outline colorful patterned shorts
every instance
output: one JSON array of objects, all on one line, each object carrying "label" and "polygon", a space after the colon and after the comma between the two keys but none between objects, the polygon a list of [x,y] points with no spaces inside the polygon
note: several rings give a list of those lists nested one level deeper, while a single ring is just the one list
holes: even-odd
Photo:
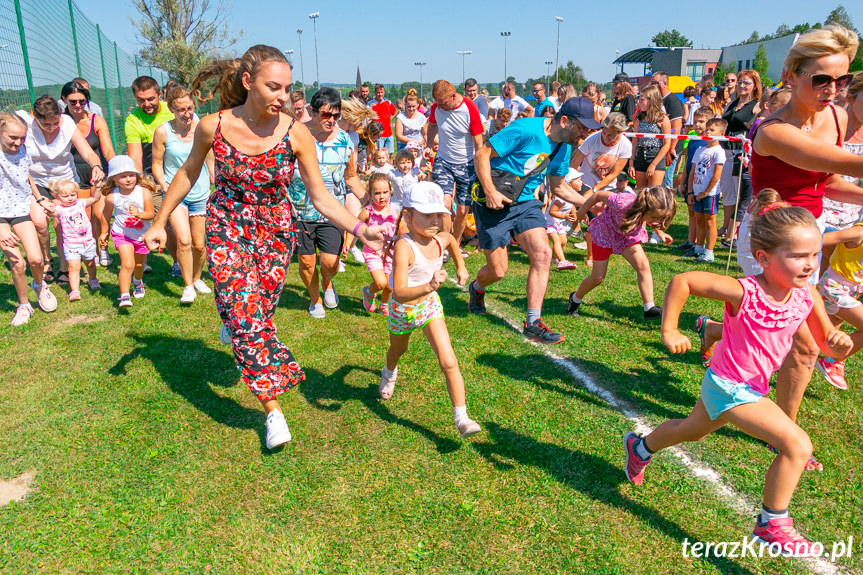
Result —
[{"label": "colorful patterned shorts", "polygon": [[398,334],[408,334],[417,329],[422,329],[431,320],[444,318],[443,307],[437,292],[433,292],[422,301],[416,304],[403,304],[391,298],[389,304],[388,328],[391,333]]},{"label": "colorful patterned shorts", "polygon": [[828,268],[821,277],[818,284],[818,290],[824,301],[825,307],[828,314],[834,315],[841,309],[850,309],[860,306],[861,302],[857,298],[863,290],[863,285],[852,282],[831,268]]}]

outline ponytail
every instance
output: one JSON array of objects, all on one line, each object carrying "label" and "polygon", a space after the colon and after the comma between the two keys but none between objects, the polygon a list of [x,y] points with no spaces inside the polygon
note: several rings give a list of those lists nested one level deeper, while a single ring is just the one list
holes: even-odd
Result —
[{"label": "ponytail", "polygon": [[[267,62],[278,62],[290,65],[282,52],[276,48],[260,44],[251,47],[244,53],[242,57],[228,60],[215,60],[200,71],[191,84],[191,94],[200,102],[210,101],[218,90],[220,97],[220,109],[224,110],[244,104],[249,93],[242,83],[243,74],[248,73],[253,80],[256,76],[261,66]],[[212,77],[218,77],[218,84],[211,89],[206,96],[202,95],[201,89]]]}]

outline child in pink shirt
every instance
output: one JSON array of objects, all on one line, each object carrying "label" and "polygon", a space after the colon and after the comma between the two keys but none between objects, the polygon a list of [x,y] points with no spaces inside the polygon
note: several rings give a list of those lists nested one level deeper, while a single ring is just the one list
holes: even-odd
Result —
[{"label": "child in pink shirt", "polygon": [[761,510],[751,536],[788,557],[813,556],[820,550],[795,530],[787,508],[812,451],[812,444],[807,434],[767,396],[770,378],[790,351],[794,334],[805,322],[824,354],[842,360],[852,349],[852,338],[832,326],[821,299],[813,298],[807,282],[810,276],[818,270],[818,255],[821,249],[821,234],[811,213],[805,209],[782,203],[775,190],[765,189],[757,197],[757,215],[752,222],[751,248],[764,270],[761,274],[739,280],[706,272],[689,272],[675,276],[667,288],[662,326],[662,342],[674,353],[682,353],[691,348],[690,340],[678,331],[679,315],[689,294],[726,301],[722,340],[717,344],[711,365],[703,379],[700,397],[688,418],[667,420],[644,438],[630,432],[624,438],[626,453],[626,476],[636,485],[642,484],[645,468],[656,451],[687,441],[698,441],[730,422],[749,435],[771,443],[779,452],[766,473]]},{"label": "child in pink shirt", "polygon": [[82,259],[86,266],[88,277],[88,285],[91,290],[101,289],[96,274],[95,259],[97,255],[97,247],[90,220],[86,209],[101,200],[101,189],[96,185],[93,197],[82,199],[78,199],[78,185],[69,180],[60,180],[51,184],[51,190],[55,201],[54,210],[60,224],[63,254],[69,265],[69,302],[80,300],[80,275]]}]

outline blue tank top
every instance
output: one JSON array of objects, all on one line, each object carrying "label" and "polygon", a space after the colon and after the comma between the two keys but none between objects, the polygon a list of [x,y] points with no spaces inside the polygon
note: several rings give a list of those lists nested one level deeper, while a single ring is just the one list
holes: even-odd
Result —
[{"label": "blue tank top", "polygon": [[[166,139],[163,165],[166,183],[170,185],[174,176],[189,156],[193,145],[193,141],[185,142],[181,141],[175,133],[170,122],[166,122]],[[207,199],[210,193],[209,175],[205,163],[198,178],[187,195],[185,201],[191,203]]]}]

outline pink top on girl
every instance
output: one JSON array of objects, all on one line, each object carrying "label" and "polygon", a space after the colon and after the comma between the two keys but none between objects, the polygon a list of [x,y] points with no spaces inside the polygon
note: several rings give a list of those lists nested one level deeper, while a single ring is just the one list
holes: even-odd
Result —
[{"label": "pink top on girl", "polygon": [[[369,216],[368,226],[384,226],[384,237],[392,237],[395,235],[398,212],[394,210],[391,204],[388,204],[389,208],[389,214],[385,216],[376,211],[373,204],[368,204],[367,209]],[[362,250],[364,254],[375,253],[373,250],[364,245]]]},{"label": "pink top on girl", "polygon": [[624,235],[620,230],[621,223],[625,217],[627,211],[637,198],[637,194],[625,193],[611,193],[608,198],[605,210],[589,224],[588,230],[594,243],[603,248],[612,250],[613,254],[620,254],[626,247],[647,241],[648,235],[644,224]]},{"label": "pink top on girl", "polygon": [[792,346],[792,338],[811,312],[813,305],[812,295],[808,288],[793,288],[785,303],[776,302],[767,295],[753,275],[738,280],[744,291],[737,315],[730,315],[730,304],[726,303],[722,338],[715,348],[711,369],[720,377],[747,385],[755,392],[765,395],[769,392],[769,381],[772,375],[781,365]]},{"label": "pink top on girl", "polygon": [[78,199],[74,205],[67,207],[55,203],[54,209],[60,222],[62,237],[64,246],[85,246],[95,242],[92,232],[92,228],[90,220],[86,213],[86,209],[87,201],[83,199]]}]

